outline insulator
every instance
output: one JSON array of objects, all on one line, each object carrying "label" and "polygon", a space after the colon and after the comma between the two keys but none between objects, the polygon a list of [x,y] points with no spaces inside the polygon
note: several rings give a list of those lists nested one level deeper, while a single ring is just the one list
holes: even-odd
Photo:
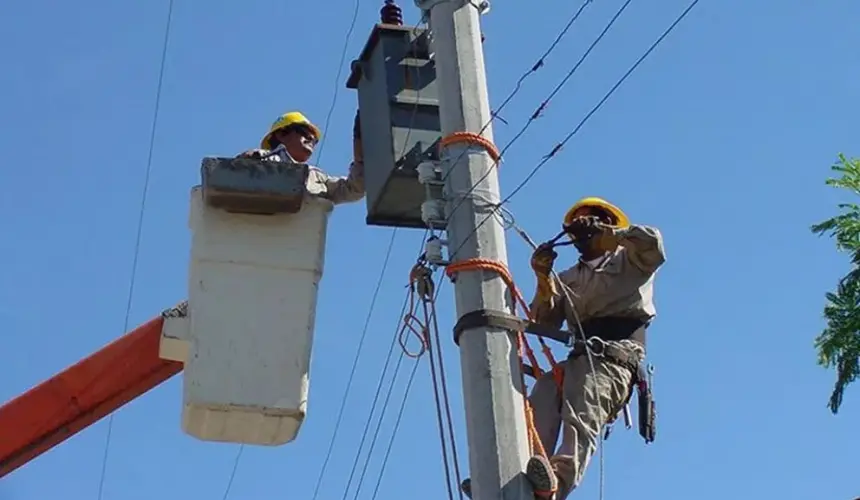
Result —
[{"label": "insulator", "polygon": [[392,0],[385,0],[385,4],[380,11],[381,21],[384,24],[399,25],[397,26],[403,25],[402,9]]}]

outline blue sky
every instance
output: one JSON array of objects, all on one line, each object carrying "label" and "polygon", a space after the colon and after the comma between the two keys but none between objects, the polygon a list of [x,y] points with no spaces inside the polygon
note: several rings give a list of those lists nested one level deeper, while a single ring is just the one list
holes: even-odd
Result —
[{"label": "blue sky", "polygon": [[[816,366],[812,340],[822,327],[823,295],[847,267],[829,240],[812,237],[807,226],[831,214],[842,196],[822,184],[838,152],[858,155],[857,130],[860,33],[843,20],[860,18],[857,2],[704,0],[573,139],[509,205],[520,223],[538,240],[554,236],[563,213],[576,198],[596,193],[624,207],[635,221],[658,226],[664,233],[669,260],[657,279],[658,318],[650,334],[660,416],[658,442],[646,447],[635,432],[617,429],[607,444],[605,474],[607,498],[700,498],[848,499],[860,494],[853,472],[860,393],[850,389],[842,413],[834,418],[825,407],[834,375]],[[0,274],[0,302],[5,354],[0,400],[10,399],[122,334],[167,2],[31,2],[6,2],[0,9],[5,26],[0,32],[0,113],[6,123],[0,143],[6,166],[0,170]],[[188,189],[196,183],[201,156],[228,155],[253,146],[279,112],[299,108],[322,126],[335,93],[337,97],[321,165],[333,173],[346,172],[355,97],[335,75],[353,3],[337,9],[313,7],[313,2],[176,2],[130,321],[136,326],[184,297],[189,244],[187,227]],[[298,440],[282,448],[245,448],[228,498],[312,498],[391,231],[364,226],[364,203],[340,207],[332,217],[314,346],[309,414]],[[102,498],[107,500],[223,498],[238,447],[196,441],[179,431],[180,380],[179,376],[121,409],[115,416]],[[509,192],[554,144],[567,134],[687,4],[687,0],[635,1],[522,139],[510,149],[500,174],[504,193]],[[399,231],[318,499],[371,498],[412,360],[405,360],[360,492],[355,492],[364,457],[348,492],[344,492],[400,310],[407,273],[420,243],[420,231]],[[497,2],[483,21],[490,97],[497,105],[552,41],[580,2],[544,0],[536,8],[524,2]],[[445,495],[427,358],[418,370],[377,498],[437,499]],[[107,426],[104,420],[10,475],[0,485],[0,499],[97,499]],[[497,144],[504,145],[570,68],[623,2],[595,0],[541,69],[507,107],[495,129]],[[445,356],[462,464],[467,464],[458,356],[448,334],[454,321],[450,287],[440,301]],[[346,63],[359,52],[382,3],[362,0]],[[526,247],[512,234],[508,244],[511,268],[525,290],[533,288]],[[599,469],[595,461],[575,498],[597,498]],[[407,22],[418,20],[412,4],[404,4]],[[563,253],[559,264],[574,262],[574,253]]]}]

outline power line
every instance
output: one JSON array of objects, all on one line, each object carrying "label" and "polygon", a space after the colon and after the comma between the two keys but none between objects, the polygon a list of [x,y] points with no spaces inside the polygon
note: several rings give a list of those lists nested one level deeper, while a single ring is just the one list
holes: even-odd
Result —
[{"label": "power line", "polygon": [[385,469],[387,465],[393,445],[396,436],[399,428],[411,388],[419,363],[414,363],[404,391],[404,395],[400,406],[383,460],[382,465],[377,480],[372,497],[372,500],[376,499]]},{"label": "power line", "polygon": [[223,496],[223,500],[227,500],[233,484],[244,449],[244,443],[239,448],[233,462],[232,468],[228,480]]},{"label": "power line", "polygon": [[624,11],[632,0],[626,0],[611,19],[608,23],[562,80],[558,83],[547,97],[541,101],[541,102],[523,126],[505,146],[501,150],[499,154],[499,159],[476,181],[472,185],[450,212],[448,219],[450,222],[450,219],[459,207],[474,191],[494,170],[502,160],[505,154],[525,133],[532,123],[542,116],[544,111],[550,102],[565,85],[576,72]]},{"label": "power line", "polygon": [[[142,236],[142,230],[146,207],[146,203],[151,174],[154,149],[164,76],[174,2],[173,0],[169,0],[167,18],[165,27],[155,99],[144,179],[142,189],[135,239],[124,321],[123,332],[127,332],[129,327],[131,310],[133,301]],[[98,500],[102,499],[105,483],[110,444],[112,436],[112,427],[114,415],[110,413],[107,424],[107,430],[98,489]]]},{"label": "power line", "polygon": [[[355,0],[353,14],[344,41],[336,75],[334,81],[334,89],[330,105],[323,128],[323,138],[327,137],[328,128],[336,105],[338,93],[338,83],[341,77],[350,39],[357,21],[360,4],[360,0]],[[384,274],[396,234],[396,230],[392,234],[376,290],[373,296],[364,329],[360,339],[358,348],[347,387],[347,392],[351,385],[361,349],[367,332],[367,328]],[[235,462],[224,498],[226,500],[242,454],[244,444],[241,444],[237,452]],[[326,141],[322,140],[317,157],[317,163],[321,163]],[[337,420],[335,436],[343,415],[344,406],[342,404]],[[328,463],[332,451],[333,442],[329,449],[324,464]],[[316,486],[318,490],[321,479],[321,475]],[[345,393],[344,402],[346,397]]]},{"label": "power line", "polygon": [[[393,446],[394,441],[397,435],[408,398],[419,364],[417,361],[413,366],[408,379],[394,425],[389,440],[377,478],[372,496],[372,500],[376,500],[384,474]],[[442,279],[437,287],[432,301],[435,302],[446,282]],[[381,425],[381,417],[378,425]],[[363,481],[363,476],[359,486]]]},{"label": "power line", "polygon": [[[410,293],[406,294],[400,311],[392,339],[379,379],[375,393],[354,460],[343,496],[344,500],[348,495],[349,489],[355,474],[364,444],[367,438],[373,415],[375,411],[390,362],[404,322],[404,316],[410,301]],[[388,404],[404,353],[403,351],[397,361],[395,371],[393,375],[380,412],[379,422],[381,422]],[[368,454],[368,461],[378,434],[378,426],[370,443],[370,450]],[[419,256],[423,248],[423,241],[429,233],[427,229],[421,241],[422,245],[419,251]],[[319,482],[315,490],[314,499],[318,492]],[[324,475],[322,470],[319,478]],[[360,480],[358,488],[362,485]]]},{"label": "power line", "polygon": [[[362,348],[363,343],[370,320],[370,316],[368,314],[357,352],[356,353],[348,383],[344,393],[341,405],[327,453],[322,466],[315,486],[313,500],[317,498],[321,484],[323,478],[329,462],[342,420],[345,408],[346,401],[354,378],[355,371]],[[397,335],[395,331],[395,335],[385,363],[371,408],[359,446],[354,464],[347,485],[344,495],[346,496],[357,466],[358,458],[363,447],[376,406],[386,371],[390,361]],[[408,128],[399,156],[401,157],[405,154],[409,138],[412,131],[417,114],[418,109],[417,98],[415,103],[417,104],[413,105]],[[394,238],[397,232],[397,227],[392,230],[391,243],[389,244],[388,253],[390,254]],[[411,30],[414,37],[420,25]],[[422,238],[422,249],[423,247],[423,239],[425,240],[429,231],[425,231],[424,237]],[[376,292],[378,293],[382,278],[381,274]],[[402,318],[407,302],[404,302],[404,308],[399,317]],[[420,97],[420,87],[416,91],[417,96]],[[418,68],[413,68],[417,77],[418,75]],[[388,259],[386,256],[386,264]]]},{"label": "power line", "polygon": [[[572,26],[580,17],[585,8],[594,1],[592,0],[586,0],[570,18],[565,26],[556,37],[552,44],[549,47],[538,59],[536,63],[519,78],[514,88],[495,111],[491,112],[491,118],[482,126],[477,135],[482,135],[485,130],[490,126],[495,118],[499,117],[501,111],[520,91],[525,80],[544,66],[547,58],[556,48]],[[454,162],[458,162],[465,153],[464,151]],[[444,182],[450,174],[450,172],[441,180]],[[498,162],[494,166],[498,166]]]},{"label": "power line", "polygon": [[356,353],[345,390],[344,391],[334,429],[324,461],[320,471],[314,491],[313,500],[317,498],[323,478],[333,451],[334,444],[342,421],[346,404],[354,378],[363,345],[368,331],[371,318],[382,284],[384,280],[385,272],[388,266],[396,235],[396,231],[392,231],[380,274],[372,297],[371,302],[362,331]]},{"label": "power line", "polygon": [[324,125],[323,132],[323,140],[320,146],[319,152],[317,156],[317,162],[321,164],[322,156],[324,149],[330,121],[336,106],[339,84],[346,56],[348,50],[349,42],[355,27],[359,11],[361,0],[355,0],[353,12],[349,27],[345,36],[337,72],[334,82],[334,90],[331,102]]},{"label": "power line", "polygon": [[[402,362],[406,356],[405,352],[401,350],[396,363],[393,376],[392,376],[370,444],[356,487],[355,494],[353,498],[357,500],[366,475],[367,470],[380,432],[382,427],[382,423],[393,391]],[[348,483],[344,491],[343,500],[347,498],[350,485],[358,464],[360,451],[360,447],[355,459]],[[367,426],[362,441],[367,433]],[[415,366],[419,362],[415,360]]]},{"label": "power line", "polygon": [[625,73],[616,83],[565,138],[552,149],[533,169],[529,174],[501,203],[506,203],[522,189],[547,162],[569,141],[579,132],[584,125],[603,105],[611,96],[626,80],[635,70],[689,13],[694,7],[698,4],[699,0],[693,0],[687,7],[647,50]]},{"label": "power line", "polygon": [[675,28],[699,2],[699,0],[693,0],[674,21],[652,44],[623,75],[603,97],[585,116],[577,125],[562,141],[555,145],[549,153],[544,156],[541,160],[510,194],[495,206],[494,210],[478,224],[470,234],[456,250],[450,253],[451,261],[463,245],[487,220],[496,215],[496,210],[509,202],[519,191],[525,187],[539,170],[547,163],[580,131],[587,121],[591,118],[638,67]]}]

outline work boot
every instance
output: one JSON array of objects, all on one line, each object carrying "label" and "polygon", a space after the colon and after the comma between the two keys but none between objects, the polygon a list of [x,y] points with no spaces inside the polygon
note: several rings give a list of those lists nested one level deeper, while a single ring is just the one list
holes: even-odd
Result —
[{"label": "work boot", "polygon": [[[555,473],[549,461],[541,456],[534,456],[528,461],[526,469],[526,477],[532,485],[536,498],[547,499],[551,498],[558,489],[558,481]],[[472,499],[471,478],[466,478],[461,482],[460,487],[461,491],[471,500]]]},{"label": "work boot", "polygon": [[544,499],[551,499],[558,489],[558,480],[554,470],[549,460],[545,457],[536,455],[530,458],[526,467],[526,476],[531,483],[536,497]]}]

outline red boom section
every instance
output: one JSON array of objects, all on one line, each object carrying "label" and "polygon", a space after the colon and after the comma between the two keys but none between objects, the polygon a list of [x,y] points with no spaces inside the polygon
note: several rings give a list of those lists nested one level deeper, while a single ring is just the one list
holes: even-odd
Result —
[{"label": "red boom section", "polygon": [[3,477],[178,373],[182,370],[184,364],[159,358],[159,345],[163,321],[160,317],[144,324],[72,366],[0,407],[0,477]]}]

